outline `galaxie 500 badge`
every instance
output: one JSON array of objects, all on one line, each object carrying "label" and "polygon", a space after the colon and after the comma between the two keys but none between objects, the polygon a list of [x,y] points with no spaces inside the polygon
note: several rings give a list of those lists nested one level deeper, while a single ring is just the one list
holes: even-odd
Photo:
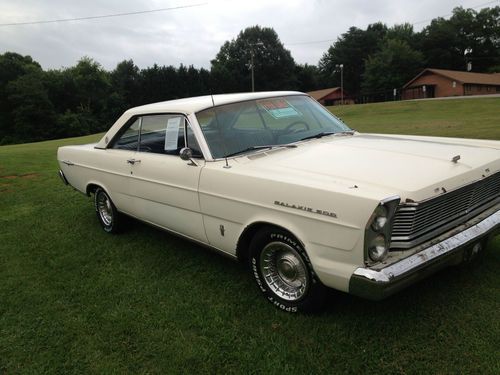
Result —
[{"label": "galaxie 500 badge", "polygon": [[291,204],[284,202],[274,200],[274,205],[282,206],[283,207],[295,209],[322,215],[327,216],[334,218],[338,218],[337,217],[336,213],[328,211],[318,209],[314,209],[308,206]]}]

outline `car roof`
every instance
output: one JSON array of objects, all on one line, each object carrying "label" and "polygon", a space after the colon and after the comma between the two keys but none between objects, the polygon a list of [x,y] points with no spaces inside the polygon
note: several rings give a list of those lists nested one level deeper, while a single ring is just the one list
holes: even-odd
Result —
[{"label": "car roof", "polygon": [[126,111],[126,113],[134,115],[139,114],[151,113],[172,112],[188,114],[195,113],[202,110],[215,106],[250,100],[289,95],[307,95],[303,93],[295,91],[269,91],[267,92],[243,93],[226,94],[210,95],[186,98],[161,102],[154,103],[132,108]]},{"label": "car roof", "polygon": [[121,117],[116,121],[102,138],[95,146],[97,148],[106,148],[109,141],[111,141],[123,125],[131,118],[137,115],[161,113],[177,113],[189,115],[214,106],[259,99],[295,95],[308,95],[301,92],[293,91],[270,91],[268,92],[244,93],[211,95],[201,96],[154,103],[132,108],[123,113]]}]

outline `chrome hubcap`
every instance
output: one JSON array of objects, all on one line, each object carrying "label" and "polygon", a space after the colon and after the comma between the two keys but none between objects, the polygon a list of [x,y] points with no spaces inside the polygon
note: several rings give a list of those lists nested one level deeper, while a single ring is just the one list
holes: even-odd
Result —
[{"label": "chrome hubcap", "polygon": [[309,279],[306,266],[298,252],[290,246],[281,242],[272,242],[265,246],[262,252],[260,260],[260,270],[268,287],[277,295],[284,300],[295,301],[300,299],[304,295],[307,288]]},{"label": "chrome hubcap", "polygon": [[113,221],[113,213],[110,200],[109,199],[105,193],[101,192],[100,192],[97,197],[97,209],[99,213],[99,215],[104,224],[107,226],[111,225]]}]

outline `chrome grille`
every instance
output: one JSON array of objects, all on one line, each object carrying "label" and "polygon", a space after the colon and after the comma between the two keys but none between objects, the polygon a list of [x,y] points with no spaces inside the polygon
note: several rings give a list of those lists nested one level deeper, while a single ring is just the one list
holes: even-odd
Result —
[{"label": "chrome grille", "polygon": [[497,202],[500,194],[500,171],[493,175],[457,189],[443,194],[435,198],[416,204],[401,204],[396,211],[393,226],[391,240],[391,248],[399,249],[412,247],[449,229],[464,222],[469,218]]}]

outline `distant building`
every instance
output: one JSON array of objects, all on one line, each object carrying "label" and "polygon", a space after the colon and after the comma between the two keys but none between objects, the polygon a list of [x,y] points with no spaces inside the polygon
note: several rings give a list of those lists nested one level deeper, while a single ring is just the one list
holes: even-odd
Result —
[{"label": "distant building", "polygon": [[[335,88],[330,88],[308,92],[308,94],[320,103],[325,106],[340,105],[342,100],[342,92],[340,87],[333,87]],[[343,104],[355,104],[351,97],[347,94],[345,90],[344,91],[343,100]]]},{"label": "distant building", "polygon": [[475,95],[500,94],[500,73],[494,73],[490,74],[427,68],[403,86],[402,100],[441,97]]}]

